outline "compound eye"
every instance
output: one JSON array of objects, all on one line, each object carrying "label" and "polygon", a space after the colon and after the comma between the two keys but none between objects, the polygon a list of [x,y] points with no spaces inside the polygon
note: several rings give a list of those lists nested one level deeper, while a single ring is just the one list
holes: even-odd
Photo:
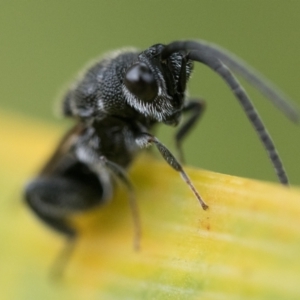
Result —
[{"label": "compound eye", "polygon": [[150,101],[154,99],[157,95],[158,89],[155,79],[151,71],[146,64],[141,63],[131,66],[127,71],[125,77],[124,83],[128,90],[137,97],[144,101]]}]

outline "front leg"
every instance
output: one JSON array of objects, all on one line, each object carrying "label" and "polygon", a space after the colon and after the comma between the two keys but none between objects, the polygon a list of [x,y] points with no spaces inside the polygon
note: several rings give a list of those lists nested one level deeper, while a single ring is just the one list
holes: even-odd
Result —
[{"label": "front leg", "polygon": [[181,165],[170,151],[154,136],[148,133],[141,133],[137,135],[136,140],[137,145],[142,148],[145,148],[153,144],[155,145],[167,163],[175,170],[179,172],[182,178],[188,185],[200,203],[203,209],[205,210],[209,207],[208,206],[201,197],[195,188],[190,179],[183,169]]},{"label": "front leg", "polygon": [[180,161],[183,163],[184,161],[184,157],[182,149],[182,142],[185,137],[189,134],[191,130],[195,125],[202,115],[205,109],[205,101],[201,99],[189,99],[183,108],[182,112],[185,113],[190,113],[190,114],[186,121],[182,124],[178,130],[175,135],[175,143],[179,156]]}]

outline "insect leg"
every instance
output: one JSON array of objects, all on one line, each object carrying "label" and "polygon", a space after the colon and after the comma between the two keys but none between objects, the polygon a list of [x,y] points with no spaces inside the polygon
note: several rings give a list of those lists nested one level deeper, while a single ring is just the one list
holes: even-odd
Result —
[{"label": "insect leg", "polygon": [[54,229],[66,235],[67,239],[67,245],[59,255],[56,260],[51,270],[51,276],[57,278],[61,276],[72,253],[76,240],[77,234],[76,230],[68,221],[68,217],[73,213],[80,212],[97,205],[105,201],[102,197],[102,189],[101,184],[93,173],[88,173],[87,168],[83,165],[76,163],[62,174],[52,174],[46,177],[38,177],[27,185],[25,193],[25,200],[40,219],[49,225]]},{"label": "insect leg", "polygon": [[209,207],[208,206],[201,197],[195,188],[187,174],[185,172],[181,165],[174,156],[156,137],[151,135],[147,133],[140,133],[136,138],[136,144],[142,148],[145,148],[153,144],[155,145],[167,163],[175,170],[179,172],[182,178],[188,185],[200,203],[203,209],[205,210]]},{"label": "insect leg", "polygon": [[183,139],[187,136],[198,120],[199,120],[203,113],[205,109],[206,105],[205,106],[205,101],[201,99],[191,99],[186,102],[186,104],[181,111],[184,113],[190,113],[190,115],[187,120],[183,123],[175,135],[175,141],[177,150],[179,154],[179,158],[181,163],[184,163],[184,157],[182,149],[182,143]]},{"label": "insect leg", "polygon": [[139,213],[135,195],[133,187],[127,175],[125,170],[122,167],[115,163],[109,160],[104,156],[99,157],[101,160],[110,171],[125,185],[128,191],[129,195],[129,200],[130,208],[132,213],[134,225],[134,248],[138,251],[140,247],[141,231],[141,226]]},{"label": "insect leg", "polygon": [[64,270],[65,270],[68,263],[75,248],[76,237],[68,237],[67,242],[63,249],[60,251],[52,265],[49,273],[49,277],[54,280],[58,280],[62,277]]},{"label": "insect leg", "polygon": [[91,185],[86,184],[74,179],[62,176],[51,177],[43,177],[33,180],[26,188],[25,195],[25,199],[28,204],[37,215],[40,218],[55,229],[68,236],[76,236],[76,230],[68,223],[67,218],[69,216],[73,213],[80,212],[92,207],[103,202],[101,184],[92,183]]}]

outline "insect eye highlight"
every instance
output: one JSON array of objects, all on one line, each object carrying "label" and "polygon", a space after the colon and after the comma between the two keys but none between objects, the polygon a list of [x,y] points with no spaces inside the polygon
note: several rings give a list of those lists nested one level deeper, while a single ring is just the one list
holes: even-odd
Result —
[{"label": "insect eye highlight", "polygon": [[137,63],[139,64],[135,64],[128,69],[125,76],[124,83],[128,90],[137,97],[144,101],[149,101],[153,100],[156,96],[158,92],[158,87],[152,72],[146,64],[142,63]]}]

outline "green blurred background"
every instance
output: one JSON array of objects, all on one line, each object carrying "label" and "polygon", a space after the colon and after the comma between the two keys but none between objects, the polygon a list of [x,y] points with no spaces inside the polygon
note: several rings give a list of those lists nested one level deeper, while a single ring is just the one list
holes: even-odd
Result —
[{"label": "green blurred background", "polygon": [[[300,1],[270,0],[169,1],[61,1],[0,1],[0,82],[1,86],[0,111],[10,111],[23,114],[31,118],[61,126],[62,131],[71,124],[57,118],[53,112],[54,103],[61,90],[89,60],[111,50],[127,46],[133,46],[143,49],[155,43],[166,43],[180,39],[200,38],[219,44],[238,55],[269,78],[299,104],[300,52]],[[191,96],[201,96],[207,100],[208,109],[203,119],[185,143],[185,151],[188,164],[219,172],[248,177],[276,181],[273,170],[261,145],[234,97],[219,77],[202,65],[198,65],[189,86]],[[292,183],[300,185],[300,127],[290,122],[275,108],[254,89],[244,84],[260,112],[281,154]],[[172,144],[172,129],[162,127],[159,136],[168,146]]]}]

